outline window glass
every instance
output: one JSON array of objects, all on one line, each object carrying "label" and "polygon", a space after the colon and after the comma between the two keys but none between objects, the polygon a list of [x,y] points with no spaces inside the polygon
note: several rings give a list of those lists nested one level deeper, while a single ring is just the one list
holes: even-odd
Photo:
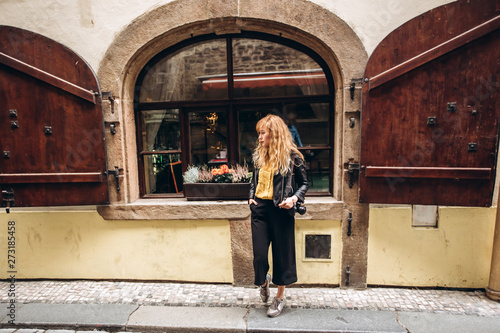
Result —
[{"label": "window glass", "polygon": [[193,37],[192,44],[163,53],[154,59],[144,68],[137,85],[136,107],[139,159],[141,172],[140,187],[142,196],[172,196],[182,193],[182,174],[189,165],[210,166],[238,163],[253,169],[252,157],[258,138],[255,127],[258,121],[269,113],[279,115],[286,122],[297,145],[304,156],[310,187],[308,195],[331,193],[333,149],[332,144],[333,100],[325,73],[312,54],[300,45],[295,49],[280,43],[278,36],[272,41],[258,39],[259,35],[253,34],[250,38],[229,36],[200,41]]},{"label": "window glass", "polygon": [[[185,47],[165,57],[149,68],[145,68],[146,72],[140,90],[140,103],[173,101],[190,100],[201,100],[210,99],[227,98],[227,66],[226,43],[225,39],[214,40],[202,42]],[[210,89],[204,82],[210,79],[217,81],[217,89]]]},{"label": "window glass", "polygon": [[308,192],[322,192],[329,193],[330,173],[329,169],[330,165],[329,159],[330,151],[329,149],[300,149],[300,150],[304,156],[306,167],[307,176],[309,183],[309,188]]},{"label": "window glass", "polygon": [[227,119],[227,112],[224,110],[211,110],[209,111],[195,111],[189,112],[190,147],[191,159],[191,164],[198,165],[204,164],[210,166],[228,163],[228,142]]},{"label": "window glass", "polygon": [[233,43],[234,90],[234,97],[261,97],[294,96],[328,94],[328,84],[322,68],[310,57],[302,52],[281,44],[257,39],[241,38],[234,38]]},{"label": "window glass", "polygon": [[290,129],[295,142],[298,147],[312,146],[321,147],[329,146],[329,103],[302,103],[298,104],[292,104],[286,105],[284,109],[285,121]]},{"label": "window glass", "polygon": [[256,125],[259,120],[270,113],[276,114],[280,113],[278,107],[268,106],[258,106],[256,107],[251,107],[242,109],[238,111],[238,118],[239,120],[238,125],[239,147],[239,163],[242,165],[247,164],[253,170],[252,156],[253,152],[257,145],[258,137],[256,130]]},{"label": "window glass", "polygon": [[144,155],[145,185],[145,194],[181,193],[183,188],[182,185],[182,166],[180,154],[151,154],[149,155]]},{"label": "window glass", "polygon": [[[167,109],[165,110],[149,110],[141,112],[141,127],[142,151],[145,174],[145,194],[176,193],[182,192],[182,177],[181,147],[180,144],[181,140],[179,116],[179,109]],[[155,152],[164,152],[162,153],[153,153]]]},{"label": "window glass", "polygon": [[318,259],[331,259],[331,241],[332,235],[326,235],[306,234],[305,237],[305,258]]},{"label": "window glass", "polygon": [[161,151],[180,150],[181,138],[180,132],[179,113],[179,109],[169,109],[167,110],[154,110],[142,111],[142,130],[143,151]]},{"label": "window glass", "polygon": [[251,164],[252,158],[252,153],[257,144],[257,135],[255,127],[258,121],[263,117],[270,113],[276,114],[283,118],[289,128],[295,143],[298,147],[329,147],[329,103],[301,103],[285,105],[282,110],[280,105],[274,106],[258,106],[250,108],[243,108],[238,111],[239,147],[240,164],[246,163]]}]

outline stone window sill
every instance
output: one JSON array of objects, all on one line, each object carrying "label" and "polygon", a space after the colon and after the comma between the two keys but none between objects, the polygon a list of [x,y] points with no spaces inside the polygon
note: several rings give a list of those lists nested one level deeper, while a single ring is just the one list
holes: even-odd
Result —
[{"label": "stone window sill", "polygon": [[[247,201],[188,201],[182,197],[178,199],[140,199],[132,203],[124,204],[116,204],[97,206],[98,213],[106,220],[189,220],[214,219],[242,220],[250,218],[250,211],[248,207]],[[296,219],[327,220],[332,220],[342,219],[342,212],[343,202],[331,198],[319,197],[312,197],[306,199],[307,214],[303,215],[296,214]]]}]

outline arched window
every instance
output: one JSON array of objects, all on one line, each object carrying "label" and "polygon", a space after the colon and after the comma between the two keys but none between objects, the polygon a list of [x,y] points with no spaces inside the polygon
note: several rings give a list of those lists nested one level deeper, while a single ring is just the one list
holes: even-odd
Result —
[{"label": "arched window", "polygon": [[140,74],[136,84],[135,105],[139,158],[141,196],[174,196],[182,192],[182,173],[188,165],[247,164],[252,169],[251,155],[257,141],[255,126],[258,120],[269,113],[280,115],[288,124],[297,145],[305,157],[311,186],[308,195],[331,195],[333,183],[333,131],[334,89],[332,76],[322,59],[311,50],[299,44],[283,38],[254,33],[221,36],[211,35],[194,38],[163,51],[149,61]]}]

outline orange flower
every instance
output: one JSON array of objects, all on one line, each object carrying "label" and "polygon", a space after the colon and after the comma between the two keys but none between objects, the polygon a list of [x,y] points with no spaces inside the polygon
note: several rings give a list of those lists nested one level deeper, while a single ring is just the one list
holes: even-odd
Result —
[{"label": "orange flower", "polygon": [[212,169],[212,173],[213,175],[217,175],[218,173],[218,169]]}]

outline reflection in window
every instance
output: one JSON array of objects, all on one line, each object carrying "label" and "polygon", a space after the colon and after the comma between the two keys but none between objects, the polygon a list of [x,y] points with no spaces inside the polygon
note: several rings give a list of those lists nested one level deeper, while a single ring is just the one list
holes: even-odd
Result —
[{"label": "reflection in window", "polygon": [[145,68],[143,82],[140,88],[140,103],[167,101],[196,100],[227,98],[227,81],[221,85],[223,89],[213,90],[209,90],[203,89],[203,80],[207,75],[216,77],[221,75],[227,77],[226,44],[224,39],[210,41],[194,44],[177,51],[160,60],[156,63]]},{"label": "reflection in window", "polygon": [[304,53],[284,45],[264,40],[235,38],[233,42],[234,82],[234,97],[265,97],[315,95],[328,94],[327,80],[322,68],[310,57]]},{"label": "reflection in window", "polygon": [[320,146],[324,147],[329,145],[329,103],[302,103],[300,104],[290,104],[285,106],[284,117],[286,123],[295,135],[294,138],[296,144],[300,147]]}]

